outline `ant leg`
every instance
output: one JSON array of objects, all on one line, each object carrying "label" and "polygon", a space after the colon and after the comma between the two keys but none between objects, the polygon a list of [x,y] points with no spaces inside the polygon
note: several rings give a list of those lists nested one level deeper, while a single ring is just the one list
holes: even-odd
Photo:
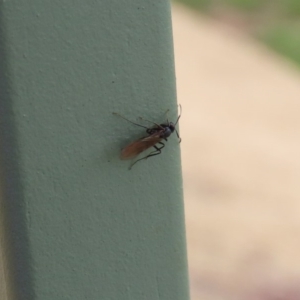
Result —
[{"label": "ant leg", "polygon": [[143,118],[141,117],[139,117],[140,119],[151,123],[157,126],[158,128],[163,129],[163,127],[157,123],[151,121]]},{"label": "ant leg", "polygon": [[163,146],[160,147],[159,149],[157,146],[153,146],[156,150],[153,151],[149,153],[148,157],[147,155],[144,159],[145,159],[150,156],[149,155],[151,155],[152,156],[151,154],[159,151],[161,152],[161,148],[162,150],[165,146],[165,144],[161,142],[158,143]]},{"label": "ant leg", "polygon": [[137,160],[132,164],[131,165],[129,168],[130,171],[131,169],[136,163],[140,161],[148,158],[151,157],[161,154],[161,148],[162,150],[165,146],[166,145],[161,142],[158,143],[162,145],[159,149],[157,146],[152,146],[157,150],[152,151],[151,153],[144,157]]},{"label": "ant leg", "polygon": [[148,129],[148,127],[141,125],[130,120],[124,117],[118,113],[114,112],[113,113],[113,114],[118,116],[131,123],[137,126],[142,127]]}]

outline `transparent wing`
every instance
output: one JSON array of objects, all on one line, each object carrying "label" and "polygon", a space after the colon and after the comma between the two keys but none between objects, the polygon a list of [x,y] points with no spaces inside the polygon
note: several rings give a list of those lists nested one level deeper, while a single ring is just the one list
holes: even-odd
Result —
[{"label": "transparent wing", "polygon": [[155,133],[147,137],[145,137],[131,143],[127,146],[121,151],[121,159],[124,160],[131,159],[135,157],[144,151],[148,149],[156,144],[162,140],[159,133]]}]

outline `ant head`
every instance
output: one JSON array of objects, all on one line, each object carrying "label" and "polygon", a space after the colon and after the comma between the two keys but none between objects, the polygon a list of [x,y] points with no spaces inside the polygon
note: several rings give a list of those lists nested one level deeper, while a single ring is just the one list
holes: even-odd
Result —
[{"label": "ant head", "polygon": [[172,133],[174,132],[175,128],[175,124],[171,122],[169,122],[168,127]]}]

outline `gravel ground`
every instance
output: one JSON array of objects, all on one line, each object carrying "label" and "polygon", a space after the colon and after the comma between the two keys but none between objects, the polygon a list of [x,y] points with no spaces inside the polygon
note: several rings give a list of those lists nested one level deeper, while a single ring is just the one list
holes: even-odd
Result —
[{"label": "gravel ground", "polygon": [[178,96],[178,102],[182,104],[183,112],[180,125],[183,166],[188,251],[191,289],[191,299],[290,299],[300,299],[300,94],[300,73],[296,67],[239,31],[195,13],[177,4],[173,6],[173,20]]}]

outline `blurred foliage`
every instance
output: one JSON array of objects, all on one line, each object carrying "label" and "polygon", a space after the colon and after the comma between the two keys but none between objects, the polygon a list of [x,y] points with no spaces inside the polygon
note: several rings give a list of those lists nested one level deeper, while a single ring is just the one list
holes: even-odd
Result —
[{"label": "blurred foliage", "polygon": [[[245,26],[240,26],[240,22],[236,25],[243,29],[248,33],[264,42],[273,49],[296,62],[300,67],[300,0],[176,0],[213,17],[220,19],[227,22],[233,19],[235,14],[241,20],[243,18]],[[233,21],[230,25],[235,25]]]},{"label": "blurred foliage", "polygon": [[247,11],[248,10],[255,11],[263,7],[265,1],[261,0],[226,0],[223,2],[227,3],[227,4],[237,8],[240,9]]},{"label": "blurred foliage", "polygon": [[288,0],[284,1],[282,0],[283,3],[285,8],[286,13],[290,16],[299,17],[300,15],[300,0]]},{"label": "blurred foliage", "polygon": [[268,30],[264,33],[260,35],[261,40],[263,41],[272,48],[278,52],[290,58],[294,61],[300,66],[300,29],[299,25],[277,25]]},{"label": "blurred foliage", "polygon": [[182,2],[191,7],[194,8],[198,9],[202,11],[206,11],[208,10],[211,3],[211,0],[179,0],[179,2]]},{"label": "blurred foliage", "polygon": [[211,9],[219,6],[224,7],[231,7],[239,10],[246,11],[257,11],[259,14],[261,10],[265,10],[265,8],[273,10],[273,12],[276,12],[277,16],[281,15],[282,16],[286,15],[287,16],[300,16],[300,0],[176,0],[176,1],[184,3],[194,8],[202,10],[211,10]]}]

